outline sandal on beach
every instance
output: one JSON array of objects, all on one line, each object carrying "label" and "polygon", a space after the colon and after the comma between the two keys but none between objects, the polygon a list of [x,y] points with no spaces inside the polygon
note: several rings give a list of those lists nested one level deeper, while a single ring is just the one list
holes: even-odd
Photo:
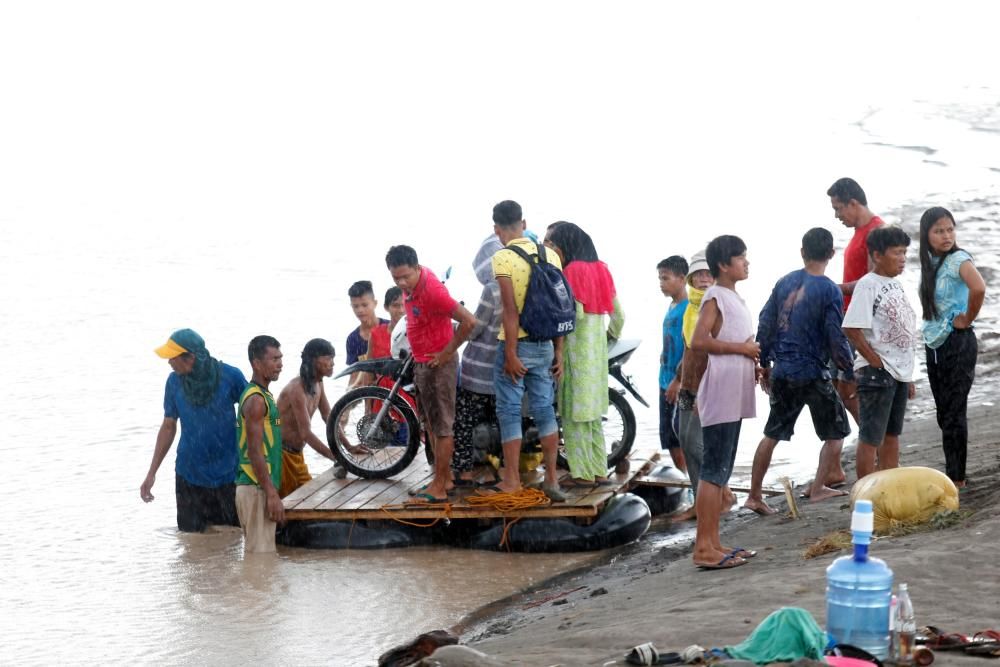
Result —
[{"label": "sandal on beach", "polygon": [[729,569],[747,564],[748,560],[731,554],[726,554],[717,564],[695,564],[700,570],[716,570]]},{"label": "sandal on beach", "polygon": [[675,652],[660,654],[653,644],[648,642],[632,648],[630,652],[625,655],[625,659],[627,663],[635,665],[660,665],[677,664],[682,662],[681,656]]},{"label": "sandal on beach", "polygon": [[578,488],[585,489],[592,489],[596,485],[595,483],[576,479],[568,476],[562,480],[561,480],[559,484],[561,488],[568,489]]},{"label": "sandal on beach", "polygon": [[744,559],[751,558],[756,556],[758,552],[755,550],[749,550],[742,547],[736,547],[729,552],[731,556]]},{"label": "sandal on beach", "polygon": [[424,492],[422,493],[417,493],[413,495],[414,501],[411,502],[414,504],[445,504],[449,502],[449,498],[438,498],[428,493]]}]

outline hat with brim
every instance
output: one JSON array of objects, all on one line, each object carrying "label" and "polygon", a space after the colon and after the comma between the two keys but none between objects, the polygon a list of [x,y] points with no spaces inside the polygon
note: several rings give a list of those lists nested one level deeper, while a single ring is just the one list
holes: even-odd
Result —
[{"label": "hat with brim", "polygon": [[177,343],[173,339],[169,339],[166,343],[156,348],[155,353],[162,358],[167,359],[172,359],[188,352],[188,350]]},{"label": "hat with brim", "polygon": [[703,251],[698,251],[692,256],[688,272],[686,278],[686,280],[690,285],[693,275],[700,270],[710,271],[710,268],[707,262],[705,252]]}]

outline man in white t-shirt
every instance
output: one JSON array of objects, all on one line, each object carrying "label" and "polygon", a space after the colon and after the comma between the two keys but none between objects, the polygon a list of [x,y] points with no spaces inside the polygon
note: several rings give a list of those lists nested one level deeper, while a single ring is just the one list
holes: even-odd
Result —
[{"label": "man in white t-shirt", "polygon": [[916,358],[914,353],[919,337],[915,313],[906,297],[902,286],[895,278],[904,270],[907,248],[911,240],[901,228],[893,226],[881,226],[871,231],[867,239],[867,245],[874,269],[858,281],[843,322],[844,332],[858,353],[854,367],[857,380],[860,409],[859,439],[856,456],[857,475],[860,479],[876,470],[876,453],[878,457],[878,469],[896,468],[899,464],[899,442],[907,400],[915,395],[915,385],[911,382]]}]

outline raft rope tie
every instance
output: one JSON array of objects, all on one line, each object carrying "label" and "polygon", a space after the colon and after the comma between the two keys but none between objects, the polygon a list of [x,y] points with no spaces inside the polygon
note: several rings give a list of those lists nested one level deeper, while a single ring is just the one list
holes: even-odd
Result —
[{"label": "raft rope tie", "polygon": [[[491,493],[487,495],[481,494],[471,495],[465,498],[466,503],[473,506],[490,506],[503,513],[539,507],[551,504],[551,500],[539,489],[523,488],[514,493],[502,492]],[[510,530],[522,517],[504,517],[504,526],[498,548],[506,548],[510,552],[509,535]]]}]

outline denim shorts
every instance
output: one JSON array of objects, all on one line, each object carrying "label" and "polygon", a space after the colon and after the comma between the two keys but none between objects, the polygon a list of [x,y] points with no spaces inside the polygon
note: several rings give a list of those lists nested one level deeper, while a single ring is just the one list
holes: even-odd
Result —
[{"label": "denim shorts", "polygon": [[527,370],[527,374],[515,381],[504,373],[505,353],[505,341],[499,341],[494,370],[494,382],[496,390],[496,408],[502,442],[505,443],[522,438],[522,399],[527,392],[529,413],[535,422],[540,438],[558,432],[554,408],[555,388],[550,369],[553,361],[554,349],[551,341],[540,342],[521,340],[517,344],[517,355]]},{"label": "denim shorts", "polygon": [[899,436],[902,431],[910,383],[897,381],[885,368],[876,368],[865,366],[857,371],[858,393],[860,414],[859,441],[871,445],[880,446],[886,435]]},{"label": "denim shorts", "polygon": [[678,428],[677,423],[677,408],[676,404],[668,403],[663,389],[659,389],[659,433],[661,449],[671,449],[680,447],[680,442],[677,433]]},{"label": "denim shorts", "polygon": [[842,401],[832,383],[829,379],[818,379],[802,381],[792,381],[782,378],[777,378],[771,381],[770,400],[770,413],[763,432],[766,437],[781,441],[789,441],[794,433],[794,426],[804,406],[808,406],[816,434],[822,440],[841,440],[851,433],[847,413]]},{"label": "denim shorts", "polygon": [[742,420],[717,424],[702,427],[703,451],[702,465],[699,479],[719,486],[725,486],[728,482],[734,467]]}]

